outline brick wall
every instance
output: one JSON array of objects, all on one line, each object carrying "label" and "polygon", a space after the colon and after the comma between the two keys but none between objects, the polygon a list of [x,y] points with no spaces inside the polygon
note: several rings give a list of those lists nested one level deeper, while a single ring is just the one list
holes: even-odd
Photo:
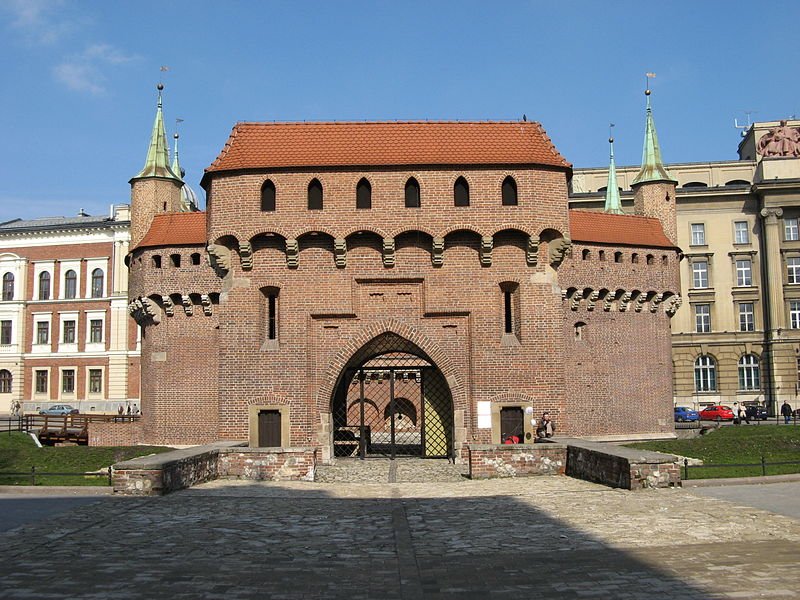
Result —
[{"label": "brick wall", "polygon": [[89,422],[88,441],[89,446],[101,446],[105,447],[116,446],[133,446],[143,443],[144,439],[141,422],[139,421],[129,421],[125,422]]},{"label": "brick wall", "polygon": [[314,481],[316,462],[316,453],[314,448],[231,448],[219,452],[219,462],[218,469],[220,478],[236,478],[250,480],[265,480],[282,481],[297,480]]},{"label": "brick wall", "polygon": [[514,444],[512,445],[468,445],[469,471],[471,479],[478,479],[527,476],[532,475],[564,475],[567,462],[567,447],[560,444]]}]

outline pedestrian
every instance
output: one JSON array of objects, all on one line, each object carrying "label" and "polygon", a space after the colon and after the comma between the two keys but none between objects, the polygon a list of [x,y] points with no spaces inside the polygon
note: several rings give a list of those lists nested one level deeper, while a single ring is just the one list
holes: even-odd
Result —
[{"label": "pedestrian", "polygon": [[732,409],[733,417],[733,424],[735,425],[739,425],[740,423],[740,407],[738,403],[739,402],[734,402],[733,405]]},{"label": "pedestrian", "polygon": [[740,422],[744,421],[745,423],[749,425],[750,423],[750,419],[747,413],[747,408],[744,404],[740,404],[739,409],[739,416]]},{"label": "pedestrian", "polygon": [[543,412],[539,425],[537,427],[536,432],[537,438],[541,439],[545,438],[549,438],[553,437],[555,430],[555,424],[550,417],[549,412]]},{"label": "pedestrian", "polygon": [[130,416],[131,414],[131,407],[129,404],[127,407],[127,415]]},{"label": "pedestrian", "polygon": [[124,412],[124,409],[121,403],[118,407],[118,415],[121,416],[122,416]]},{"label": "pedestrian", "polygon": [[135,403],[133,406],[133,414],[135,415],[139,415],[140,413],[140,412],[137,405]]},{"label": "pedestrian", "polygon": [[781,408],[781,414],[784,418],[785,422],[787,425],[790,423],[790,419],[792,415],[792,409],[788,402],[789,401],[784,401],[784,402]]}]

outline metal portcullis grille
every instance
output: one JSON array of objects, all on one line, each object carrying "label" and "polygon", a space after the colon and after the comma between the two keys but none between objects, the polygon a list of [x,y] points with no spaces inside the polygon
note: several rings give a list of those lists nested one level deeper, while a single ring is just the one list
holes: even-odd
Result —
[{"label": "metal portcullis grille", "polygon": [[376,356],[367,360],[358,368],[347,369],[335,396],[333,406],[333,450],[336,457],[411,456],[430,458],[453,457],[453,408],[450,390],[441,372],[422,358],[399,351]]}]

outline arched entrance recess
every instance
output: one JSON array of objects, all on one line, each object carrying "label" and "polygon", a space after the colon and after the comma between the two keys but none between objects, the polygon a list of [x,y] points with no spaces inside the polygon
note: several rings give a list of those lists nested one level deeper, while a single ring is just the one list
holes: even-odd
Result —
[{"label": "arched entrance recess", "polygon": [[331,412],[333,424],[333,455],[338,457],[349,456],[365,458],[373,456],[409,456],[437,458],[454,456],[454,416],[452,395],[444,375],[429,356],[412,342],[392,332],[386,332],[377,336],[353,354],[341,371],[331,399]]}]

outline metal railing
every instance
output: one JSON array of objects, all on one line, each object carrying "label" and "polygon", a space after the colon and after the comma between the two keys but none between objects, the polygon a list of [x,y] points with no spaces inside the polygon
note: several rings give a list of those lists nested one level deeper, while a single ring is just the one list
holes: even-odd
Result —
[{"label": "metal railing", "polygon": [[684,459],[683,473],[683,480],[689,480],[689,469],[748,468],[755,468],[760,467],[761,471],[761,476],[767,476],[767,467],[775,466],[794,465],[800,465],[800,461],[789,461],[767,462],[764,456],[761,456],[760,463],[743,463],[696,465],[689,465],[689,459]]},{"label": "metal railing", "polygon": [[107,486],[113,485],[112,466],[102,471],[92,472],[59,472],[37,471],[35,466],[32,466],[30,471],[22,472],[12,472],[0,471],[0,485],[4,477],[29,477],[29,485],[33,486],[37,485],[37,477],[39,477],[41,486],[41,480],[48,477],[63,477],[67,476],[76,477],[102,477],[107,479]]}]

